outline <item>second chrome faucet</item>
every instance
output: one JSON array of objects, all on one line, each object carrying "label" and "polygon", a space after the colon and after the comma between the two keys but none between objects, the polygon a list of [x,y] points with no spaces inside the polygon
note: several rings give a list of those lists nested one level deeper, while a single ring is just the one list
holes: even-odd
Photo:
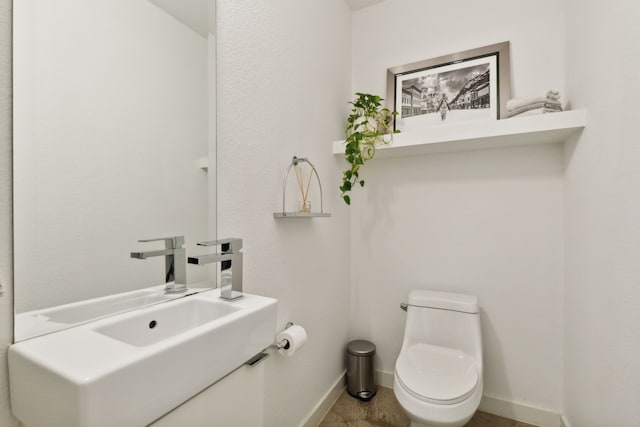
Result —
[{"label": "second chrome faucet", "polygon": [[241,238],[227,238],[218,240],[202,242],[198,243],[199,246],[220,246],[220,252],[205,254],[197,256],[189,257],[187,261],[191,264],[202,265],[219,262],[221,266],[221,271],[220,298],[227,300],[233,300],[242,297],[242,264],[243,256],[241,251],[243,243]]}]

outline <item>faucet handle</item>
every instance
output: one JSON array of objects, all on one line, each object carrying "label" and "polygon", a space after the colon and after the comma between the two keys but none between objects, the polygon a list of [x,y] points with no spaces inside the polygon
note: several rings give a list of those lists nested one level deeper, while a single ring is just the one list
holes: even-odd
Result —
[{"label": "faucet handle", "polygon": [[138,242],[143,242],[164,241],[165,243],[165,249],[180,249],[185,244],[185,240],[184,236],[175,236],[173,237],[160,238],[146,239],[138,240]]},{"label": "faucet handle", "polygon": [[197,243],[198,246],[210,246],[225,245],[229,245],[228,251],[235,253],[239,252],[243,246],[243,240],[240,238],[223,238],[223,239],[201,242]]}]

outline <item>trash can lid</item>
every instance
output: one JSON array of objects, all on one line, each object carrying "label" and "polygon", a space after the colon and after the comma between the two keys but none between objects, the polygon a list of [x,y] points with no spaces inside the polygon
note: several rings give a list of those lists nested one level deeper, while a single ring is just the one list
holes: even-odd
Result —
[{"label": "trash can lid", "polygon": [[347,349],[348,353],[357,356],[366,356],[375,354],[376,349],[375,345],[371,342],[364,340],[353,340],[347,345]]}]

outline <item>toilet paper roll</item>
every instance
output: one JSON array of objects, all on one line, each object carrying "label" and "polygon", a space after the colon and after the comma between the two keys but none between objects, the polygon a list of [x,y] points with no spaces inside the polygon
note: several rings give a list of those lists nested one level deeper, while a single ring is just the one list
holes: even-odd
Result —
[{"label": "toilet paper roll", "polygon": [[307,340],[307,334],[305,330],[302,326],[294,325],[281,332],[277,336],[277,342],[280,343],[285,339],[289,344],[278,350],[281,355],[286,356],[291,356],[300,348],[306,344]]}]

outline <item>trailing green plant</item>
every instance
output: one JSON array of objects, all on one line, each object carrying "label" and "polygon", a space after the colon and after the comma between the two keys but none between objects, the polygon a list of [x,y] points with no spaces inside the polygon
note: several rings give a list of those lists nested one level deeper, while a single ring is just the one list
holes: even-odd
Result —
[{"label": "trailing green plant", "polygon": [[376,147],[388,144],[392,141],[394,132],[399,134],[399,130],[391,131],[394,118],[398,113],[382,106],[383,100],[380,96],[363,93],[356,93],[356,98],[352,103],[352,109],[347,119],[345,147],[345,158],[349,166],[343,173],[343,179],[340,188],[342,192],[341,196],[347,205],[350,205],[350,199],[349,192],[359,184],[362,188],[366,182],[360,178],[359,173],[365,162],[374,158]]}]

